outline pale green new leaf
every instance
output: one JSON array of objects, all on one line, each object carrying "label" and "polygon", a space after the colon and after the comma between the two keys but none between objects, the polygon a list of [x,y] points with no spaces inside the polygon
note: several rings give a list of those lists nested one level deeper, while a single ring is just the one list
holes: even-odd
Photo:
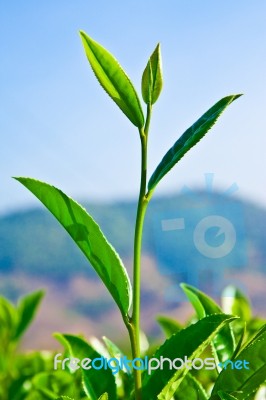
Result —
[{"label": "pale green new leaf", "polygon": [[[192,325],[178,332],[168,339],[166,341],[156,352],[152,358],[160,359],[161,356],[173,360],[177,358],[184,360],[186,356],[191,360],[198,357],[210,343],[221,328],[235,318],[224,314],[219,314],[206,317]],[[184,366],[177,370],[168,368],[167,365],[162,369],[152,370],[150,375],[146,372],[144,373],[143,386],[143,400],[149,400],[158,396],[158,400],[170,400],[186,375],[189,370]]]},{"label": "pale green new leaf", "polygon": [[165,155],[162,160],[157,167],[151,177],[148,184],[148,189],[149,191],[153,190],[158,183],[191,148],[196,145],[211,128],[215,123],[218,118],[229,104],[242,95],[237,94],[225,97],[220,100],[195,122],[190,128],[186,130],[183,134],[176,142],[173,146]]},{"label": "pale green new leaf", "polygon": [[[206,316],[223,312],[217,303],[204,293],[196,288],[190,285],[182,283],[181,287],[193,306],[194,307],[198,317],[200,319]],[[232,330],[228,324],[222,329],[221,329],[212,342],[217,361],[222,362],[226,361],[231,358],[234,352],[235,348],[235,341]]]},{"label": "pale green new leaf", "polygon": [[157,100],[161,92],[163,86],[162,67],[160,47],[160,44],[158,44],[155,49],[150,58],[147,64],[143,73],[142,80],[142,95],[143,99],[146,104],[154,104]]},{"label": "pale green new leaf", "polygon": [[240,369],[233,369],[229,366],[225,369],[222,370],[217,379],[214,386],[211,399],[216,399],[215,395],[225,388],[229,392],[239,392],[237,397],[239,400],[243,400],[253,393],[256,392],[261,385],[266,382],[266,324],[251,341],[238,353],[237,357],[233,359],[234,363],[239,360],[248,362],[248,369],[244,368]]},{"label": "pale green new leaf", "polygon": [[106,368],[96,369],[92,368],[88,369],[82,369],[81,364],[82,360],[87,359],[93,360],[95,359],[99,359],[102,357],[93,347],[80,337],[73,335],[56,333],[54,334],[55,338],[59,340],[67,349],[70,357],[75,358],[81,360],[78,364],[81,370],[83,380],[84,390],[88,397],[92,400],[98,400],[99,396],[101,398],[102,394],[106,392],[109,396],[109,400],[116,400],[117,398],[115,380],[114,376],[110,368],[104,369]]},{"label": "pale green new leaf", "polygon": [[237,288],[231,285],[226,287],[223,291],[222,296],[222,304],[223,312],[238,316],[246,322],[250,320],[252,315],[251,306],[249,301],[247,297]]},{"label": "pale green new leaf", "polygon": [[108,395],[109,394],[105,393],[104,394],[100,396],[98,400],[108,400]]},{"label": "pale green new leaf", "polygon": [[181,324],[180,324],[175,320],[169,317],[160,315],[162,316],[157,316],[156,318],[165,335],[167,338],[171,336],[182,329],[183,328]]},{"label": "pale green new leaf", "polygon": [[81,37],[87,58],[96,77],[103,88],[133,124],[139,128],[142,128],[144,124],[144,118],[140,102],[136,91],[129,78],[114,57],[102,46],[91,38],[84,32],[80,31]]},{"label": "pale green new leaf", "polygon": [[19,339],[21,336],[26,330],[30,324],[34,317],[37,311],[39,305],[44,295],[44,290],[40,290],[26,295],[20,299],[18,306],[17,312],[18,318],[18,322],[15,330],[14,337],[15,340]]},{"label": "pale green new leaf", "polygon": [[[133,380],[132,371],[125,368],[123,369],[119,369],[119,370],[115,375],[115,379],[117,388],[117,392],[119,396],[119,398],[123,398],[127,392],[128,394],[132,389],[133,384]],[[116,344],[111,341],[111,340],[104,336],[103,339],[110,357],[108,358],[123,359],[124,355],[122,351],[118,348]]]},{"label": "pale green new leaf", "polygon": [[13,304],[4,297],[0,296],[0,336],[2,332],[3,331],[8,331],[12,337],[15,328],[16,330],[18,316],[17,315],[17,311]]},{"label": "pale green new leaf", "polygon": [[87,258],[115,300],[123,315],[127,314],[131,304],[132,291],[130,281],[126,270],[119,256],[105,237],[97,224],[84,208],[55,187],[31,178],[15,178],[34,194],[38,198],[63,226]]},{"label": "pale green new leaf", "polygon": [[200,383],[194,376],[189,373],[188,373],[183,380],[173,398],[175,400],[208,400],[207,394]]}]

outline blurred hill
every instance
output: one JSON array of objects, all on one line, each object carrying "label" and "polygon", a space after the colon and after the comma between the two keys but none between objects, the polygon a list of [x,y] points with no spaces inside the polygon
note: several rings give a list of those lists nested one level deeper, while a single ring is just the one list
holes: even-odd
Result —
[{"label": "blurred hill", "polygon": [[[143,248],[143,285],[142,298],[144,323],[151,334],[158,334],[158,329],[152,320],[157,313],[166,312],[174,315],[184,301],[177,283],[183,281],[193,284],[217,298],[224,286],[229,283],[237,285],[251,297],[257,312],[264,314],[266,278],[266,210],[248,202],[219,193],[197,191],[173,196],[167,196],[153,199],[148,209],[144,231]],[[119,315],[113,305],[112,300],[99,281],[94,271],[87,263],[85,258],[56,220],[44,208],[35,208],[16,212],[0,217],[0,293],[15,301],[21,294],[39,287],[46,287],[48,293],[44,305],[43,317],[50,321],[50,330],[69,330],[70,319],[72,331],[84,323],[88,332],[99,334],[98,329],[99,321],[104,322],[104,328],[109,330],[114,320],[119,321]],[[130,201],[125,202],[95,204],[86,202],[81,203],[99,224],[103,232],[122,257],[131,275],[132,254],[136,204]],[[224,227],[211,225],[213,216],[219,217],[221,222],[227,222]],[[227,230],[231,227],[235,233],[235,244],[230,242]],[[199,239],[196,234],[203,223],[204,234]],[[223,244],[227,241],[232,247],[231,251],[227,251]],[[225,253],[219,256],[220,249],[225,249]],[[213,250],[209,257],[207,250]]]}]

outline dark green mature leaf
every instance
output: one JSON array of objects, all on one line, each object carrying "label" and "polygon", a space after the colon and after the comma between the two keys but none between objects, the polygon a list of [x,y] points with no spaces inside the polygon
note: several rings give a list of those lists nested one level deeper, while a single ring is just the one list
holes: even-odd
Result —
[{"label": "dark green mature leaf", "polygon": [[[104,369],[106,368],[97,369],[97,370],[93,368],[89,369],[85,369],[81,368],[85,393],[88,395],[91,400],[97,400],[104,392],[108,393],[110,400],[116,400],[117,398],[115,380],[114,376],[110,368]],[[67,349],[71,357],[79,359],[81,361],[85,359],[89,359],[93,360],[97,358],[100,359],[102,356],[92,347],[84,340],[77,336],[57,333],[53,335],[67,348]],[[79,363],[80,368],[82,363]]]},{"label": "dark green mature leaf", "polygon": [[[180,285],[183,290],[195,309],[198,317],[200,319],[206,316],[223,312],[217,303],[208,296],[199,290],[192,286],[184,283]],[[221,329],[215,337],[213,341],[213,348],[219,362],[223,362],[231,358],[234,352],[235,348],[235,342],[232,330],[229,325],[228,325]]]},{"label": "dark green mature leaf", "polygon": [[89,62],[96,77],[103,88],[109,95],[112,99],[136,127],[142,128],[144,124],[144,117],[138,96],[135,89],[130,80],[115,58],[103,47],[98,43],[88,36],[85,32],[81,31],[80,33],[84,48]]},{"label": "dark green mature leaf", "polygon": [[166,337],[169,337],[181,330],[183,328],[181,324],[180,324],[175,320],[169,317],[165,316],[157,316],[157,318],[156,318],[164,333],[165,333]]},{"label": "dark green mature leaf", "polygon": [[31,178],[15,178],[34,194],[56,218],[68,232],[77,245],[85,255],[115,300],[123,315],[127,313],[131,304],[132,291],[130,281],[126,270],[120,258],[114,249],[105,237],[97,224],[84,208],[55,187]]},{"label": "dark green mature leaf", "polygon": [[[170,338],[158,349],[153,357],[154,358],[159,360],[161,356],[173,360],[177,358],[185,361],[185,357],[191,360],[198,357],[210,343],[219,330],[227,323],[228,323],[234,319],[234,317],[222,314],[207,316],[206,317],[194,324],[176,333]],[[167,368],[167,363],[163,369],[152,370],[150,375],[146,372],[144,373],[143,386],[143,400],[149,400],[152,398],[157,398],[161,400],[170,400],[180,384],[189,370],[183,365],[179,370]]]},{"label": "dark green mature leaf", "polygon": [[155,170],[150,179],[148,185],[148,189],[149,191],[153,190],[158,183],[191,148],[196,145],[211,128],[215,123],[218,118],[229,104],[242,95],[232,95],[223,98],[219,101],[212,107],[202,116],[188,129],[182,135],[176,142],[173,146],[165,155]]},{"label": "dark green mature leaf", "polygon": [[207,394],[206,393],[199,381],[189,373],[188,373],[183,380],[173,398],[175,400],[208,400]]},{"label": "dark green mature leaf", "polygon": [[158,44],[155,49],[150,58],[147,64],[143,73],[142,80],[142,97],[146,104],[154,104],[157,100],[161,92],[163,86],[162,67],[160,47],[160,44]]},{"label": "dark green mature leaf", "polygon": [[215,399],[215,395],[225,388],[229,392],[239,392],[237,397],[239,400],[243,400],[256,391],[266,380],[266,324],[258,333],[242,350],[237,356],[237,357],[233,359],[234,363],[238,361],[247,361],[249,369],[244,368],[238,369],[228,366],[222,370],[217,379],[213,389],[211,399]]},{"label": "dark green mature leaf", "polygon": [[237,398],[230,394],[222,391],[219,391],[218,394],[221,400],[237,400]]},{"label": "dark green mature leaf", "polygon": [[39,290],[39,291],[34,292],[27,295],[22,298],[21,299],[18,305],[18,321],[16,329],[14,334],[14,338],[15,340],[19,339],[28,327],[33,319],[37,311],[39,305],[44,295],[44,291],[43,290]]}]

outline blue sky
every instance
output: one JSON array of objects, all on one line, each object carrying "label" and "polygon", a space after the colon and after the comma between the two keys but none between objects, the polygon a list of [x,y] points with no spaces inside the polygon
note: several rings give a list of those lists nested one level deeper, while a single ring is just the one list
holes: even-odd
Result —
[{"label": "blue sky", "polygon": [[82,29],[112,52],[120,62],[139,91],[142,72],[149,56],[159,41],[162,47],[164,78],[164,90],[154,108],[150,134],[149,163],[151,173],[164,154],[185,129],[189,126],[214,103],[223,96],[234,93],[245,93],[223,115],[213,130],[180,163],[164,180],[158,189],[158,193],[179,192],[184,184],[192,187],[204,185],[204,173],[215,173],[214,188],[224,190],[235,181],[239,187],[239,195],[266,206],[265,176],[266,54],[266,3],[262,0],[213,1],[209,0],[127,1],[77,1],[63,0],[39,2],[29,0],[24,2],[0,2],[1,91],[0,100],[1,165],[0,172],[1,191],[0,212],[39,203],[10,176],[30,176],[54,184],[75,198],[103,199],[131,198],[137,195],[139,183],[139,140],[137,131],[98,85],[85,58],[77,30]]}]

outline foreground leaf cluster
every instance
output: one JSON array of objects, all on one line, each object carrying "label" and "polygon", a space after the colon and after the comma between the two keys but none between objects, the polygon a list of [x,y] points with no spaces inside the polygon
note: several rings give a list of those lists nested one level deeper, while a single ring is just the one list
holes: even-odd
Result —
[{"label": "foreground leaf cluster", "polygon": [[[212,374],[205,370],[198,371],[181,368],[177,370],[170,370],[167,366],[162,370],[155,370],[150,374],[143,370],[143,400],[161,399],[168,400],[221,400],[234,399],[241,400],[262,399],[259,395],[262,386],[266,381],[266,325],[264,320],[253,317],[248,300],[239,290],[231,287],[231,297],[222,296],[223,304],[222,308],[204,293],[189,285],[182,284],[182,288],[190,300],[197,314],[184,325],[166,316],[158,316],[158,321],[168,338],[154,352],[152,343],[143,356],[158,358],[162,357],[171,359],[187,357],[192,360],[201,357],[210,357],[222,349],[228,360],[248,360],[250,369],[217,368]],[[23,335],[32,322],[43,296],[43,291],[37,291],[23,297],[16,306],[4,298],[0,298],[0,339],[3,344],[0,353],[0,399],[5,400],[44,400],[48,399],[95,400],[128,400],[134,392],[132,371],[120,371],[114,375],[111,369],[91,370],[79,370],[73,373],[67,362],[66,369],[54,370],[54,352],[34,352],[25,354],[18,351],[19,343]],[[63,346],[62,357],[89,358],[110,357],[121,359],[124,355],[117,345],[105,337],[101,346],[89,342],[84,337],[58,333],[54,336]],[[236,316],[224,314],[225,309],[229,311],[239,310]],[[228,310],[228,302],[232,309]],[[250,316],[244,320],[244,315]],[[232,348],[232,336],[234,344]]]}]

